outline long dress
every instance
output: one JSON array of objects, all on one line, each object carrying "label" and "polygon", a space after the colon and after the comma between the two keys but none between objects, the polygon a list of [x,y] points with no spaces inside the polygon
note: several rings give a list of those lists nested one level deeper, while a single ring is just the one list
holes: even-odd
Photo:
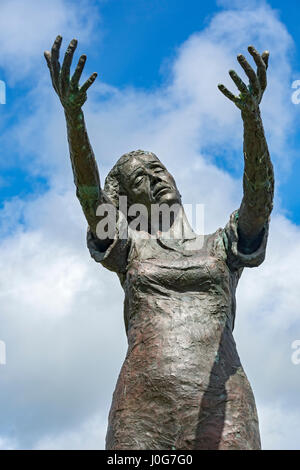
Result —
[{"label": "long dress", "polygon": [[239,358],[232,332],[234,324],[236,306],[235,297],[236,288],[244,267],[259,266],[264,261],[268,234],[268,222],[265,226],[259,248],[249,255],[238,251],[237,210],[231,214],[226,227],[204,237],[202,248],[193,251],[185,249],[185,242],[172,244],[158,238],[146,240],[135,231],[125,240],[116,235],[113,242],[105,252],[100,251],[92,234],[88,232],[88,247],[93,258],[107,268],[117,273],[125,293],[124,306],[124,317],[128,341],[128,350],[115,389],[111,406],[106,441],[106,449],[119,450],[148,449],[152,450],[233,449],[260,449],[260,439],[257,413],[253,393]]}]

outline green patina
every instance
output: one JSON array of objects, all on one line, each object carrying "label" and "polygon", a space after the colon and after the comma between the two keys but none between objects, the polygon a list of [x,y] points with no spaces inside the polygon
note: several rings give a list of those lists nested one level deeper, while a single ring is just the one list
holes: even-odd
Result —
[{"label": "green patina", "polygon": [[243,102],[246,100],[247,96],[247,94],[241,92],[239,95],[239,99]]},{"label": "green patina", "polygon": [[99,197],[99,189],[97,185],[78,185],[77,190],[79,197],[86,200],[97,200]]},{"label": "green patina", "polygon": [[223,231],[222,234],[223,241],[226,251],[228,251],[228,239],[225,233],[225,231]]},{"label": "green patina", "polygon": [[269,189],[273,183],[268,179],[261,181],[251,181],[246,172],[245,170],[244,175],[244,183],[254,192],[262,188],[266,188]]},{"label": "green patina", "polygon": [[95,204],[96,206],[98,199],[99,201],[99,190],[98,186],[94,185],[79,185],[77,188],[77,196],[85,212],[94,217],[95,215]]}]

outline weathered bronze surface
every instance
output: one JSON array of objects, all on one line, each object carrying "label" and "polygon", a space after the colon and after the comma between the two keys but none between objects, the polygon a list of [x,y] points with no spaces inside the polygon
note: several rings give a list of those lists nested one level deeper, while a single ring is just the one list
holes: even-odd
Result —
[{"label": "weathered bronze surface", "polygon": [[[232,213],[226,226],[204,237],[197,250],[193,244],[200,236],[192,233],[181,204],[181,198],[173,178],[154,153],[139,150],[123,155],[111,170],[102,189],[95,159],[86,131],[82,109],[88,88],[97,77],[94,73],[81,88],[79,82],[86,58],[82,56],[70,81],[70,68],[77,41],[73,39],[68,47],[61,69],[58,59],[62,37],[58,36],[51,51],[45,53],[54,88],[60,99],[65,111],[71,160],[78,197],[88,223],[88,247],[93,258],[108,269],[117,273],[125,293],[124,317],[128,341],[128,351],[116,385],[110,412],[106,444],[106,449],[260,449],[258,421],[254,397],[248,380],[240,362],[232,332],[235,318],[235,291],[244,267],[256,267],[264,261],[268,234],[269,218],[272,209],[274,185],[273,172],[258,106],[266,87],[267,51],[261,55],[250,45],[248,49],[258,67],[256,73],[243,56],[239,55],[237,59],[251,82],[247,87],[233,70],[229,72],[240,93],[237,98],[222,85],[218,88],[240,109],[244,125],[244,194],[240,209]],[[178,204],[179,210],[170,217],[168,227],[154,227],[149,219],[146,230],[128,228],[128,238],[121,238],[123,219],[119,202],[119,195],[128,196],[128,205],[139,203],[150,209],[153,204]],[[103,203],[113,204],[119,216],[113,235],[99,239],[96,225],[104,218],[96,215],[96,208]],[[170,230],[181,226],[189,236],[179,239],[169,238]]]}]

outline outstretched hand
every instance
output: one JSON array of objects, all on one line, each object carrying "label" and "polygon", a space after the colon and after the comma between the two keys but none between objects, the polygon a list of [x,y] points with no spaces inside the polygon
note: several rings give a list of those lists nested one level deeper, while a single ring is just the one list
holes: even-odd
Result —
[{"label": "outstretched hand", "polygon": [[238,62],[244,70],[249,79],[249,85],[247,86],[237,74],[234,70],[230,70],[229,74],[240,92],[239,96],[236,96],[227,89],[224,85],[220,84],[218,86],[219,90],[229,99],[234,102],[239,109],[244,113],[247,114],[252,112],[258,110],[262,97],[267,85],[267,80],[266,71],[268,66],[269,52],[265,51],[261,56],[253,46],[249,46],[248,50],[255,62],[257,67],[257,74],[253,69],[244,56],[240,53],[237,57]]},{"label": "outstretched hand", "polygon": [[58,95],[65,110],[73,112],[81,109],[87,98],[86,92],[95,80],[98,74],[94,72],[80,88],[79,82],[86,60],[86,56],[82,55],[79,60],[75,72],[70,80],[70,69],[72,62],[73,56],[77,46],[77,39],[72,39],[65,54],[62,66],[60,66],[59,59],[59,53],[62,41],[62,37],[58,35],[52,47],[51,52],[45,51],[44,55],[49,69],[53,87]]}]

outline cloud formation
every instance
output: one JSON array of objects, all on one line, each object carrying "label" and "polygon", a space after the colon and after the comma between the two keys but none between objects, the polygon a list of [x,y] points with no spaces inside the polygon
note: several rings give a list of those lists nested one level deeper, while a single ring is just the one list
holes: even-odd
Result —
[{"label": "cloud formation", "polygon": [[[0,48],[1,66],[6,74],[6,79],[10,85],[14,85],[17,81],[23,80],[32,81],[27,85],[31,88],[41,69],[41,63],[44,59],[40,52],[48,47],[60,31],[64,31],[65,35],[71,39],[76,31],[80,36],[82,44],[88,44],[96,23],[100,20],[97,10],[92,3],[85,0],[80,0],[75,3],[68,0],[41,0],[37,2],[33,0],[2,0],[0,8],[1,13],[0,20]],[[101,40],[99,32],[96,39]]]}]

